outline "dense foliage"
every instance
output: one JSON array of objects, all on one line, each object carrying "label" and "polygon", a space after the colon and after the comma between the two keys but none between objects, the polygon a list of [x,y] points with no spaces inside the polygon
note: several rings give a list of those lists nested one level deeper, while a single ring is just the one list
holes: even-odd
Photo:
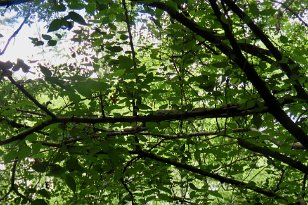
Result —
[{"label": "dense foliage", "polygon": [[[307,122],[307,53],[307,1],[244,0],[207,0],[139,0],[59,0],[52,1],[24,0],[18,1],[6,0],[0,1],[1,13],[7,15],[12,12],[25,19],[2,50],[2,55],[24,24],[32,25],[38,20],[47,23],[48,27],[36,36],[29,36],[34,46],[50,52],[51,64],[42,59],[34,63],[29,59],[13,59],[9,61],[0,61],[1,76],[0,89],[0,194],[1,204],[214,204],[306,204],[307,199],[308,149]],[[26,77],[17,77],[22,71]],[[69,53],[63,48],[69,46]]]}]

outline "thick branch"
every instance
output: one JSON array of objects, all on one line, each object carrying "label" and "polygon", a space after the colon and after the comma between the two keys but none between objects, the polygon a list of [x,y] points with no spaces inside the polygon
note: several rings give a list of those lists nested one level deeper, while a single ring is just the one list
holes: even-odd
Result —
[{"label": "thick branch", "polygon": [[[294,75],[298,75],[299,74],[297,70],[299,66],[294,62],[289,62],[292,63],[290,67],[287,63],[283,62],[285,60],[282,58],[288,58],[282,54],[273,44],[265,33],[251,20],[249,16],[245,13],[231,0],[223,0],[229,7],[232,11],[236,13],[250,28],[253,32],[264,44],[267,47],[279,64],[284,72],[285,72],[290,79],[294,78]],[[299,97],[305,100],[307,100],[308,99],[308,95],[301,85],[298,80],[294,79],[293,80],[294,84],[293,85]],[[291,67],[294,67],[294,68],[291,69]]]},{"label": "thick branch", "polygon": [[229,25],[223,21],[223,17],[217,5],[215,0],[210,0],[211,5],[217,18],[220,22],[225,32],[225,34],[229,41],[233,49],[233,55],[229,57],[239,66],[253,85],[258,91],[262,98],[263,98],[271,113],[291,134],[307,148],[308,148],[308,137],[306,133],[290,119],[288,115],[284,112],[278,100],[273,96],[263,80],[259,76],[255,70],[252,64],[249,63],[242,53],[232,32],[230,25]]}]

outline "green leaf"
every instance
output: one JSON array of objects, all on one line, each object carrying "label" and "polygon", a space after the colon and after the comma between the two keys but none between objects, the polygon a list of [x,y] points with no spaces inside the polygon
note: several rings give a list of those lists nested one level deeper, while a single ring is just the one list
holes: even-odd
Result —
[{"label": "green leaf", "polygon": [[37,193],[44,197],[48,199],[50,199],[51,196],[49,192],[45,189],[41,189],[37,191]]},{"label": "green leaf", "polygon": [[221,194],[217,191],[211,191],[208,193],[216,198],[223,198]]},{"label": "green leaf", "polygon": [[134,61],[130,58],[126,56],[119,56],[118,61],[119,59],[119,68],[124,69],[129,69],[133,67],[134,65]]},{"label": "green leaf", "polygon": [[70,172],[75,171],[83,171],[83,169],[80,165],[77,159],[72,157],[73,158],[70,158],[67,160],[65,166],[67,171],[68,169]]},{"label": "green leaf", "polygon": [[87,25],[87,24],[83,17],[79,14],[73,11],[71,11],[67,16],[67,18],[72,20],[77,23],[83,25]]},{"label": "green leaf", "polygon": [[30,203],[32,204],[30,205],[48,205],[48,203],[43,199],[36,199]]},{"label": "green leaf", "polygon": [[189,183],[189,187],[194,190],[199,190],[193,183]]},{"label": "green leaf", "polygon": [[253,126],[254,124],[256,128],[260,128],[262,124],[262,119],[261,115],[257,114],[255,114],[254,116],[253,114],[252,122]]},{"label": "green leaf", "polygon": [[57,42],[56,40],[49,40],[47,44],[49,45],[47,46],[54,46],[58,43]]},{"label": "green leaf", "polygon": [[106,46],[107,49],[112,52],[120,52],[124,49],[122,47],[118,46]]},{"label": "green leaf", "polygon": [[18,152],[18,158],[19,160],[23,159],[27,157],[31,154],[31,148],[26,145],[22,145],[24,146],[20,146],[20,148]]},{"label": "green leaf", "polygon": [[280,39],[281,42],[285,44],[288,43],[288,38],[285,36],[281,35],[279,39]]},{"label": "green leaf", "polygon": [[259,14],[259,10],[256,3],[253,2],[249,4],[249,8],[250,12],[254,15],[258,15]]},{"label": "green leaf", "polygon": [[51,36],[46,34],[42,34],[42,38],[45,40],[51,40],[53,38]]},{"label": "green leaf", "polygon": [[58,3],[60,4],[53,5],[53,8],[57,11],[61,12],[66,11],[66,6],[62,3]]},{"label": "green leaf", "polygon": [[54,19],[50,24],[47,32],[52,32],[56,31],[60,29],[64,26],[67,25],[67,21],[64,19]]},{"label": "green leaf", "polygon": [[48,167],[48,162],[42,162],[38,160],[35,160],[34,164],[32,165],[32,169],[36,171],[37,172],[41,173],[46,172],[46,171]]},{"label": "green leaf", "polygon": [[28,38],[30,39],[32,44],[34,44],[34,46],[40,46],[44,45],[44,42],[38,39],[39,38],[34,38],[30,37]]},{"label": "green leaf", "polygon": [[39,153],[40,149],[41,149],[42,145],[41,143],[33,143],[32,146],[32,154],[36,154]]},{"label": "green leaf", "polygon": [[11,151],[7,153],[7,154],[3,156],[4,163],[9,163],[13,160],[18,156],[18,152],[15,150],[11,150]]},{"label": "green leaf", "polygon": [[44,67],[46,66],[39,65],[41,71],[44,75],[46,77],[51,77],[52,76],[52,72],[48,69],[50,68]]},{"label": "green leaf", "polygon": [[75,193],[76,191],[76,184],[75,179],[71,176],[73,175],[67,174],[66,174],[64,179],[68,187]]},{"label": "green leaf", "polygon": [[58,164],[54,164],[50,166],[50,170],[49,173],[51,176],[57,176],[55,177],[63,175],[65,173],[65,169],[59,165]]}]

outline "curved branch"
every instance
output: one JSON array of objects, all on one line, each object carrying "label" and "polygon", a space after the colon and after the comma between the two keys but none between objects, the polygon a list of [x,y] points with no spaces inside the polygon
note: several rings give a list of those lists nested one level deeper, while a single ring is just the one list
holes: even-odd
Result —
[{"label": "curved branch", "polygon": [[[25,18],[21,24],[17,29],[15,32],[14,30],[14,32],[7,41],[7,42],[4,47],[2,51],[0,49],[0,55],[3,55],[5,52],[12,39],[17,36],[17,35],[22,28],[23,26],[26,22],[30,16],[32,14],[28,14]],[[3,1],[0,1],[0,7],[2,2]]]},{"label": "curved branch", "polygon": [[11,83],[15,85],[24,95],[28,98],[38,107],[48,115],[53,118],[56,119],[56,115],[52,113],[52,112],[47,109],[47,107],[38,102],[25,88],[14,80],[11,75],[7,75],[7,76]]},{"label": "curved branch", "polygon": [[305,165],[298,161],[296,161],[287,156],[281,154],[277,152],[265,147],[261,147],[251,143],[246,140],[240,139],[238,139],[238,144],[243,147],[254,152],[260,153],[261,154],[268,158],[269,157],[271,157],[285,163],[294,168],[304,173],[308,174],[308,166]]},{"label": "curved branch", "polygon": [[0,141],[0,145],[3,145],[8,144],[12,142],[25,139],[28,135],[33,134],[35,132],[37,132],[50,125],[56,123],[56,121],[54,120],[48,120],[39,124],[21,132],[18,134],[12,137],[5,140]]},{"label": "curved branch", "polygon": [[270,197],[278,199],[283,199],[282,197],[275,193],[253,185],[251,184],[240,181],[222,176],[219,175],[202,169],[197,168],[193,166],[181,163],[178,162],[170,159],[161,157],[154,154],[143,151],[139,151],[134,154],[139,154],[140,157],[147,158],[167,164],[175,166],[175,167],[183,169],[193,173],[198,174],[205,177],[209,177],[219,181],[222,183],[226,183],[234,186],[240,188],[245,188],[256,192],[264,195]]}]

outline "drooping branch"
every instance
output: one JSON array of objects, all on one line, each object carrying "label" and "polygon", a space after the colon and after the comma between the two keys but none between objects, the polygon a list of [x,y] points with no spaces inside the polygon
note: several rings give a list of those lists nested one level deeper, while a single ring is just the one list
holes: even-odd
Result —
[{"label": "drooping branch", "polygon": [[[12,39],[17,36],[17,35],[22,28],[23,26],[26,22],[30,16],[30,14],[28,14],[24,19],[20,26],[17,28],[7,41],[3,49],[4,50],[0,50],[0,55],[3,55],[4,54]],[[0,7],[2,2],[3,1],[0,1]]]},{"label": "drooping branch", "polygon": [[15,81],[11,75],[7,75],[7,76],[11,83],[15,85],[24,95],[28,98],[38,107],[48,115],[53,118],[56,118],[56,115],[52,113],[52,112],[47,109],[47,107],[38,102],[24,87]]},{"label": "drooping branch", "polygon": [[148,152],[143,151],[139,151],[135,153],[137,154],[143,158],[148,158],[156,161],[175,166],[175,167],[186,170],[195,174],[198,174],[205,177],[209,177],[216,180],[220,181],[222,183],[226,183],[235,186],[235,187],[244,188],[251,190],[264,195],[270,197],[278,199],[283,199],[282,197],[275,193],[271,191],[255,186],[251,184],[240,181],[222,176],[208,171],[203,169],[200,169],[196,167],[178,162],[177,161],[162,157],[156,155]]},{"label": "drooping branch", "polygon": [[243,147],[254,152],[260,153],[266,157],[271,157],[285,163],[294,168],[304,173],[308,174],[308,166],[305,165],[298,161],[294,160],[287,156],[281,154],[268,148],[259,146],[242,139],[238,139],[238,144]]}]

